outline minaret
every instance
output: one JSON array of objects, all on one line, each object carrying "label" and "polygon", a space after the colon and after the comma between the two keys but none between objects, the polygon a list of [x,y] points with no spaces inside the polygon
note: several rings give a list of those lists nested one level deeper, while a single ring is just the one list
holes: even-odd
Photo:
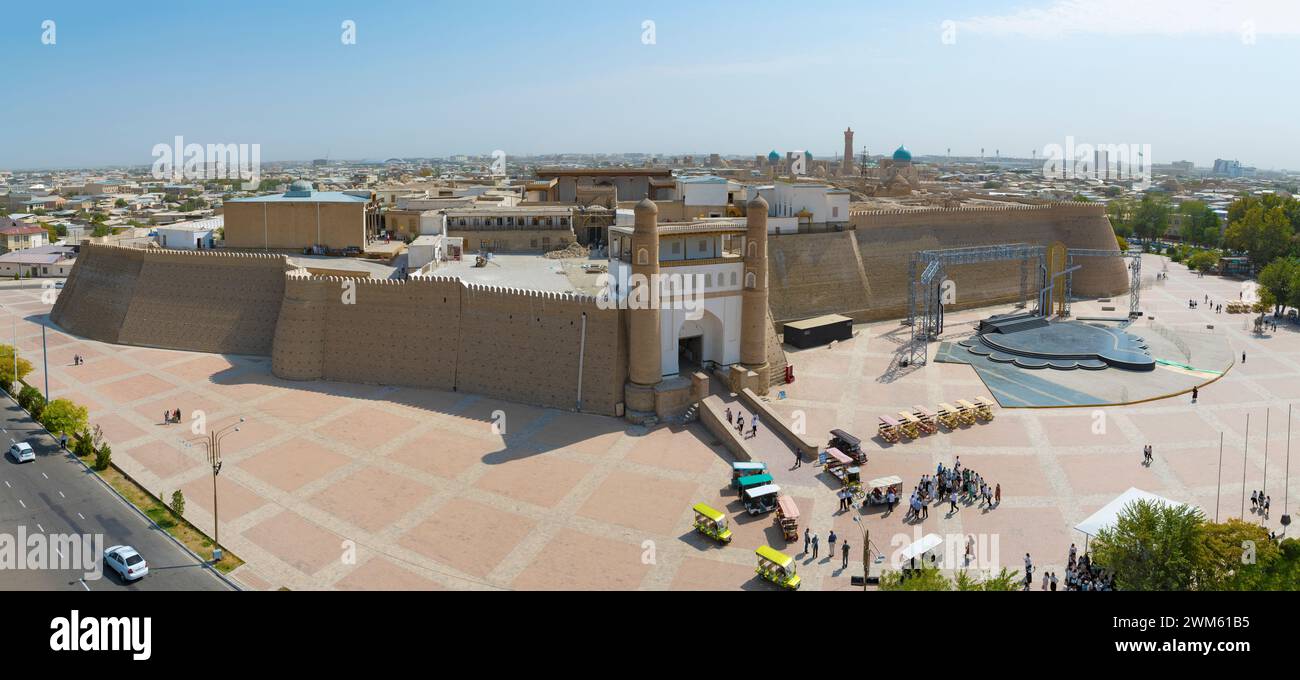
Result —
[{"label": "minaret", "polygon": [[658,277],[659,271],[659,238],[657,230],[657,205],[646,197],[634,206],[635,223],[631,241],[631,278],[628,295],[628,384],[625,389],[626,406],[630,411],[654,413],[655,409],[654,388],[662,379]]},{"label": "minaret", "polygon": [[843,161],[840,174],[843,176],[850,176],[853,172],[854,168],[853,153],[853,148],[854,133],[850,126],[844,133],[844,146]]},{"label": "minaret", "polygon": [[744,274],[742,298],[740,363],[747,369],[759,373],[759,386],[753,386],[756,392],[765,393],[766,389],[759,389],[767,384],[767,363],[766,342],[768,333],[767,322],[768,299],[767,232],[768,204],[761,196],[756,196],[746,205],[746,238],[744,260]]}]

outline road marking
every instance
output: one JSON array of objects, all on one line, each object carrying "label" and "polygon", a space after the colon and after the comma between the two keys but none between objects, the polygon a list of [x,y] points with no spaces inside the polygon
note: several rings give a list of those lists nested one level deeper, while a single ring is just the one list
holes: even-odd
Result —
[{"label": "road marking", "polygon": [[43,472],[42,473],[43,477],[47,480],[49,479],[47,474]]},{"label": "road marking", "polygon": [[66,497],[63,492],[60,491],[58,492],[61,498],[66,498]]},{"label": "road marking", "polygon": [[10,483],[6,480],[5,481],[6,487],[8,488],[12,488]]},{"label": "road marking", "polygon": [[44,533],[44,530],[40,523],[37,523],[36,525],[41,533]]},{"label": "road marking", "polygon": [[79,581],[83,587],[86,591],[90,591],[90,589],[83,579],[79,579]]},{"label": "road marking", "polygon": [[19,503],[21,504],[24,509],[26,509],[27,506],[25,504],[21,499],[19,499]]},{"label": "road marking", "polygon": [[87,519],[79,512],[78,513],[78,517],[83,520]]}]

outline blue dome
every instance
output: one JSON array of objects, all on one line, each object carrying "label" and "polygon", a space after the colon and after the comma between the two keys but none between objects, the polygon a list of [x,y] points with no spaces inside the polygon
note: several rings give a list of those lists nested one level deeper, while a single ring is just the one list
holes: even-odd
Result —
[{"label": "blue dome", "polygon": [[900,146],[893,154],[892,159],[896,162],[912,162],[912,154],[904,146]]},{"label": "blue dome", "polygon": [[769,162],[774,163],[778,162],[781,157],[777,151],[773,150],[767,156]]}]

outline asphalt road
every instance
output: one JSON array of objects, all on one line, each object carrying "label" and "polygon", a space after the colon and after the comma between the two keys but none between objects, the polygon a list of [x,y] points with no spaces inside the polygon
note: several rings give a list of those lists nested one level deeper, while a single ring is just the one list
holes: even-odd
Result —
[{"label": "asphalt road", "polygon": [[0,534],[7,534],[11,543],[17,540],[20,526],[25,527],[26,534],[102,534],[104,547],[122,544],[133,546],[148,562],[149,574],[133,583],[123,583],[112,570],[103,568],[102,554],[94,557],[102,578],[84,578],[84,569],[12,569],[0,563],[0,590],[186,590],[231,590],[229,586],[114,493],[66,451],[11,400],[0,395],[0,451],[6,451],[14,441],[27,441],[37,453],[36,461],[18,464],[6,454],[0,462]]}]

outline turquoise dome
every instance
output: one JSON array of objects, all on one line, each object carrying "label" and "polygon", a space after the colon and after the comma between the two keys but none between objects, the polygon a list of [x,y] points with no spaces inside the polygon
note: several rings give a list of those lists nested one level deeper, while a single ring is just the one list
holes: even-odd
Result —
[{"label": "turquoise dome", "polygon": [[892,159],[896,162],[912,162],[912,154],[904,146],[900,146],[893,154]]},{"label": "turquoise dome", "polygon": [[776,150],[772,150],[767,157],[770,163],[775,163],[779,161],[781,157],[779,153]]}]

